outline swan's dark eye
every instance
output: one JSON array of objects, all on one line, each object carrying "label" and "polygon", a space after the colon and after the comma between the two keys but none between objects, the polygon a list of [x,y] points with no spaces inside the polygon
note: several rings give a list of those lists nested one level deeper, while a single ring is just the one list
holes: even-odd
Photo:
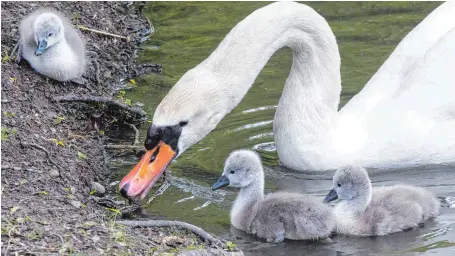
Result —
[{"label": "swan's dark eye", "polygon": [[231,170],[230,173],[233,174],[236,172],[233,170]]},{"label": "swan's dark eye", "polygon": [[188,121],[183,121],[179,123],[179,126],[182,127],[186,126],[188,123]]},{"label": "swan's dark eye", "polygon": [[341,187],[341,184],[339,183],[336,185],[339,187]]},{"label": "swan's dark eye", "polygon": [[49,33],[48,36],[49,37],[53,36],[53,33]]}]

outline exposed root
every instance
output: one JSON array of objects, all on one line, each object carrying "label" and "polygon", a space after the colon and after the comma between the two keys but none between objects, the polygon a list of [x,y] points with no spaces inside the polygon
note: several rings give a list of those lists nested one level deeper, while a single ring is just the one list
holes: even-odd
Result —
[{"label": "exposed root", "polygon": [[139,136],[140,134],[138,130],[134,124],[127,124],[135,131],[135,135],[134,144],[132,145],[137,145],[139,142]]},{"label": "exposed root", "polygon": [[145,220],[141,221],[139,220],[135,221],[129,220],[123,221],[117,221],[116,223],[127,226],[134,227],[174,227],[186,229],[192,232],[200,237],[204,240],[214,245],[219,246],[224,249],[227,249],[227,246],[219,239],[214,237],[210,234],[199,227],[185,222],[179,221],[155,220]]},{"label": "exposed root", "polygon": [[119,102],[111,98],[107,97],[100,96],[82,95],[78,95],[71,94],[64,96],[60,96],[54,97],[54,100],[59,102],[64,101],[70,102],[72,101],[76,101],[94,103],[103,103],[108,105],[115,106],[136,114],[140,116],[141,117],[145,117],[146,113],[142,109],[138,109],[132,108],[129,106],[125,104]]},{"label": "exposed root", "polygon": [[92,29],[82,25],[77,25],[77,29],[78,28],[85,31],[89,31],[95,33],[104,35],[119,38],[124,39],[128,41],[129,43],[130,39],[131,38],[123,36],[114,34],[107,32],[94,29]]},{"label": "exposed root", "polygon": [[61,167],[52,159],[50,154],[48,150],[45,148],[39,145],[32,143],[25,143],[21,141],[22,142],[20,142],[22,146],[31,147],[33,147],[37,149],[41,150],[45,152],[48,159],[52,164],[61,170],[63,170],[63,168]]}]

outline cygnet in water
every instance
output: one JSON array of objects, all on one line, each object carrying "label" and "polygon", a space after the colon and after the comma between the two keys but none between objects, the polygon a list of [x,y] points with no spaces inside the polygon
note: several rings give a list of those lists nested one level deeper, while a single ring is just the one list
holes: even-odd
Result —
[{"label": "cygnet in water", "polygon": [[334,211],[336,219],[336,232],[341,234],[361,236],[379,236],[411,229],[428,219],[435,216],[439,213],[440,203],[432,193],[422,188],[406,185],[398,185],[373,188],[367,172],[364,168],[351,166],[337,170],[333,178],[333,188],[326,197],[324,201],[329,202],[338,199],[342,200],[335,206]]},{"label": "cygnet in water", "polygon": [[334,227],[335,222],[333,214],[329,207],[312,196],[295,193],[280,192],[271,194],[264,196],[264,173],[260,157],[255,152],[247,150],[237,150],[230,154],[225,163],[223,174],[211,189],[215,190],[227,186],[240,188],[240,191],[235,201],[231,210],[231,224],[236,228],[265,239],[269,242],[280,242],[285,239],[300,240],[314,240],[328,237],[331,233]]},{"label": "cygnet in water", "polygon": [[21,22],[19,30],[20,34],[18,61],[21,56],[26,59],[33,68],[38,72],[46,76],[59,81],[66,81],[80,78],[84,71],[86,59],[84,43],[80,35],[63,15],[53,10],[45,9],[41,9],[32,13]]}]

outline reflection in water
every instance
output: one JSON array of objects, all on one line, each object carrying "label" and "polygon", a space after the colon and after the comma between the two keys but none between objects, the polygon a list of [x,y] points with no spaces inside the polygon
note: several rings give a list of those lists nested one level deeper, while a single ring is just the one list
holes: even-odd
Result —
[{"label": "reflection in water", "polygon": [[[237,192],[229,188],[212,192],[210,186],[220,176],[225,159],[232,150],[240,148],[253,148],[261,154],[265,166],[266,180],[266,193],[277,190],[287,190],[312,194],[321,198],[331,189],[333,171],[315,172],[295,172],[279,165],[272,134],[272,122],[278,101],[291,64],[292,53],[284,48],[273,56],[239,106],[232,111],[206,138],[186,151],[170,166],[171,176],[167,190],[161,195],[157,196],[148,204],[144,203],[143,212],[152,218],[175,219],[190,222],[234,242],[248,255],[397,255],[455,255],[455,166],[423,166],[416,168],[385,170],[368,170],[374,186],[404,183],[425,187],[435,193],[442,203],[441,215],[421,228],[384,237],[360,238],[334,236],[331,241],[320,242],[288,241],[278,244],[270,244],[229,227],[229,211]],[[157,31],[149,44],[160,47],[145,48],[144,59],[163,64],[164,74],[137,79],[138,87],[127,95],[133,100],[145,103],[145,108],[151,117],[155,108],[170,88],[185,72],[205,59],[234,25],[254,10],[266,4],[258,2],[212,3],[184,2],[164,3],[149,3],[148,14]],[[326,17],[337,38],[341,53],[343,86],[342,100],[343,104],[358,92],[384,61],[404,35],[440,3],[373,2],[330,3],[307,3]],[[138,160],[135,156],[115,156],[111,164],[117,175],[115,179],[120,180]],[[147,124],[140,129],[142,137],[146,132]]]}]

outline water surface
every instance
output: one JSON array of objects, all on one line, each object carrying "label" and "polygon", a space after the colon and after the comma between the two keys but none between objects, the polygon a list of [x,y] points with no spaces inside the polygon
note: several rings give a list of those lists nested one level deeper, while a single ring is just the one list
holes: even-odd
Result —
[{"label": "water surface", "polygon": [[[420,229],[379,238],[352,238],[335,236],[330,243],[290,241],[278,244],[269,244],[231,228],[229,222],[229,210],[237,192],[229,189],[212,192],[209,186],[220,176],[224,160],[232,150],[240,148],[251,148],[260,152],[266,166],[266,192],[284,189],[313,194],[322,198],[331,187],[332,172],[296,172],[279,166],[272,135],[272,121],[281,92],[291,64],[291,51],[283,48],[272,57],[243,101],[208,136],[181,155],[170,167],[172,175],[169,186],[162,195],[157,196],[149,203],[144,202],[144,213],[154,218],[176,219],[193,223],[236,243],[248,255],[342,255],[455,255],[455,178],[453,166],[424,166],[417,168],[390,170],[370,170],[373,185],[386,185],[404,182],[426,187],[437,195],[443,203],[441,215]],[[145,103],[144,107],[151,117],[155,108],[174,83],[189,69],[195,66],[208,56],[234,25],[256,9],[267,4],[263,2],[214,2],[210,3],[190,2],[149,2],[146,12],[157,31],[145,47],[142,60],[163,64],[163,74],[146,76],[137,80],[137,86],[126,97]],[[440,3],[411,2],[310,2],[311,6],[327,19],[338,40],[342,61],[342,105],[361,89],[393,50],[403,37]],[[131,156],[127,158],[118,158],[111,163],[120,180],[139,159]],[[148,125],[140,129],[143,137]]]}]

